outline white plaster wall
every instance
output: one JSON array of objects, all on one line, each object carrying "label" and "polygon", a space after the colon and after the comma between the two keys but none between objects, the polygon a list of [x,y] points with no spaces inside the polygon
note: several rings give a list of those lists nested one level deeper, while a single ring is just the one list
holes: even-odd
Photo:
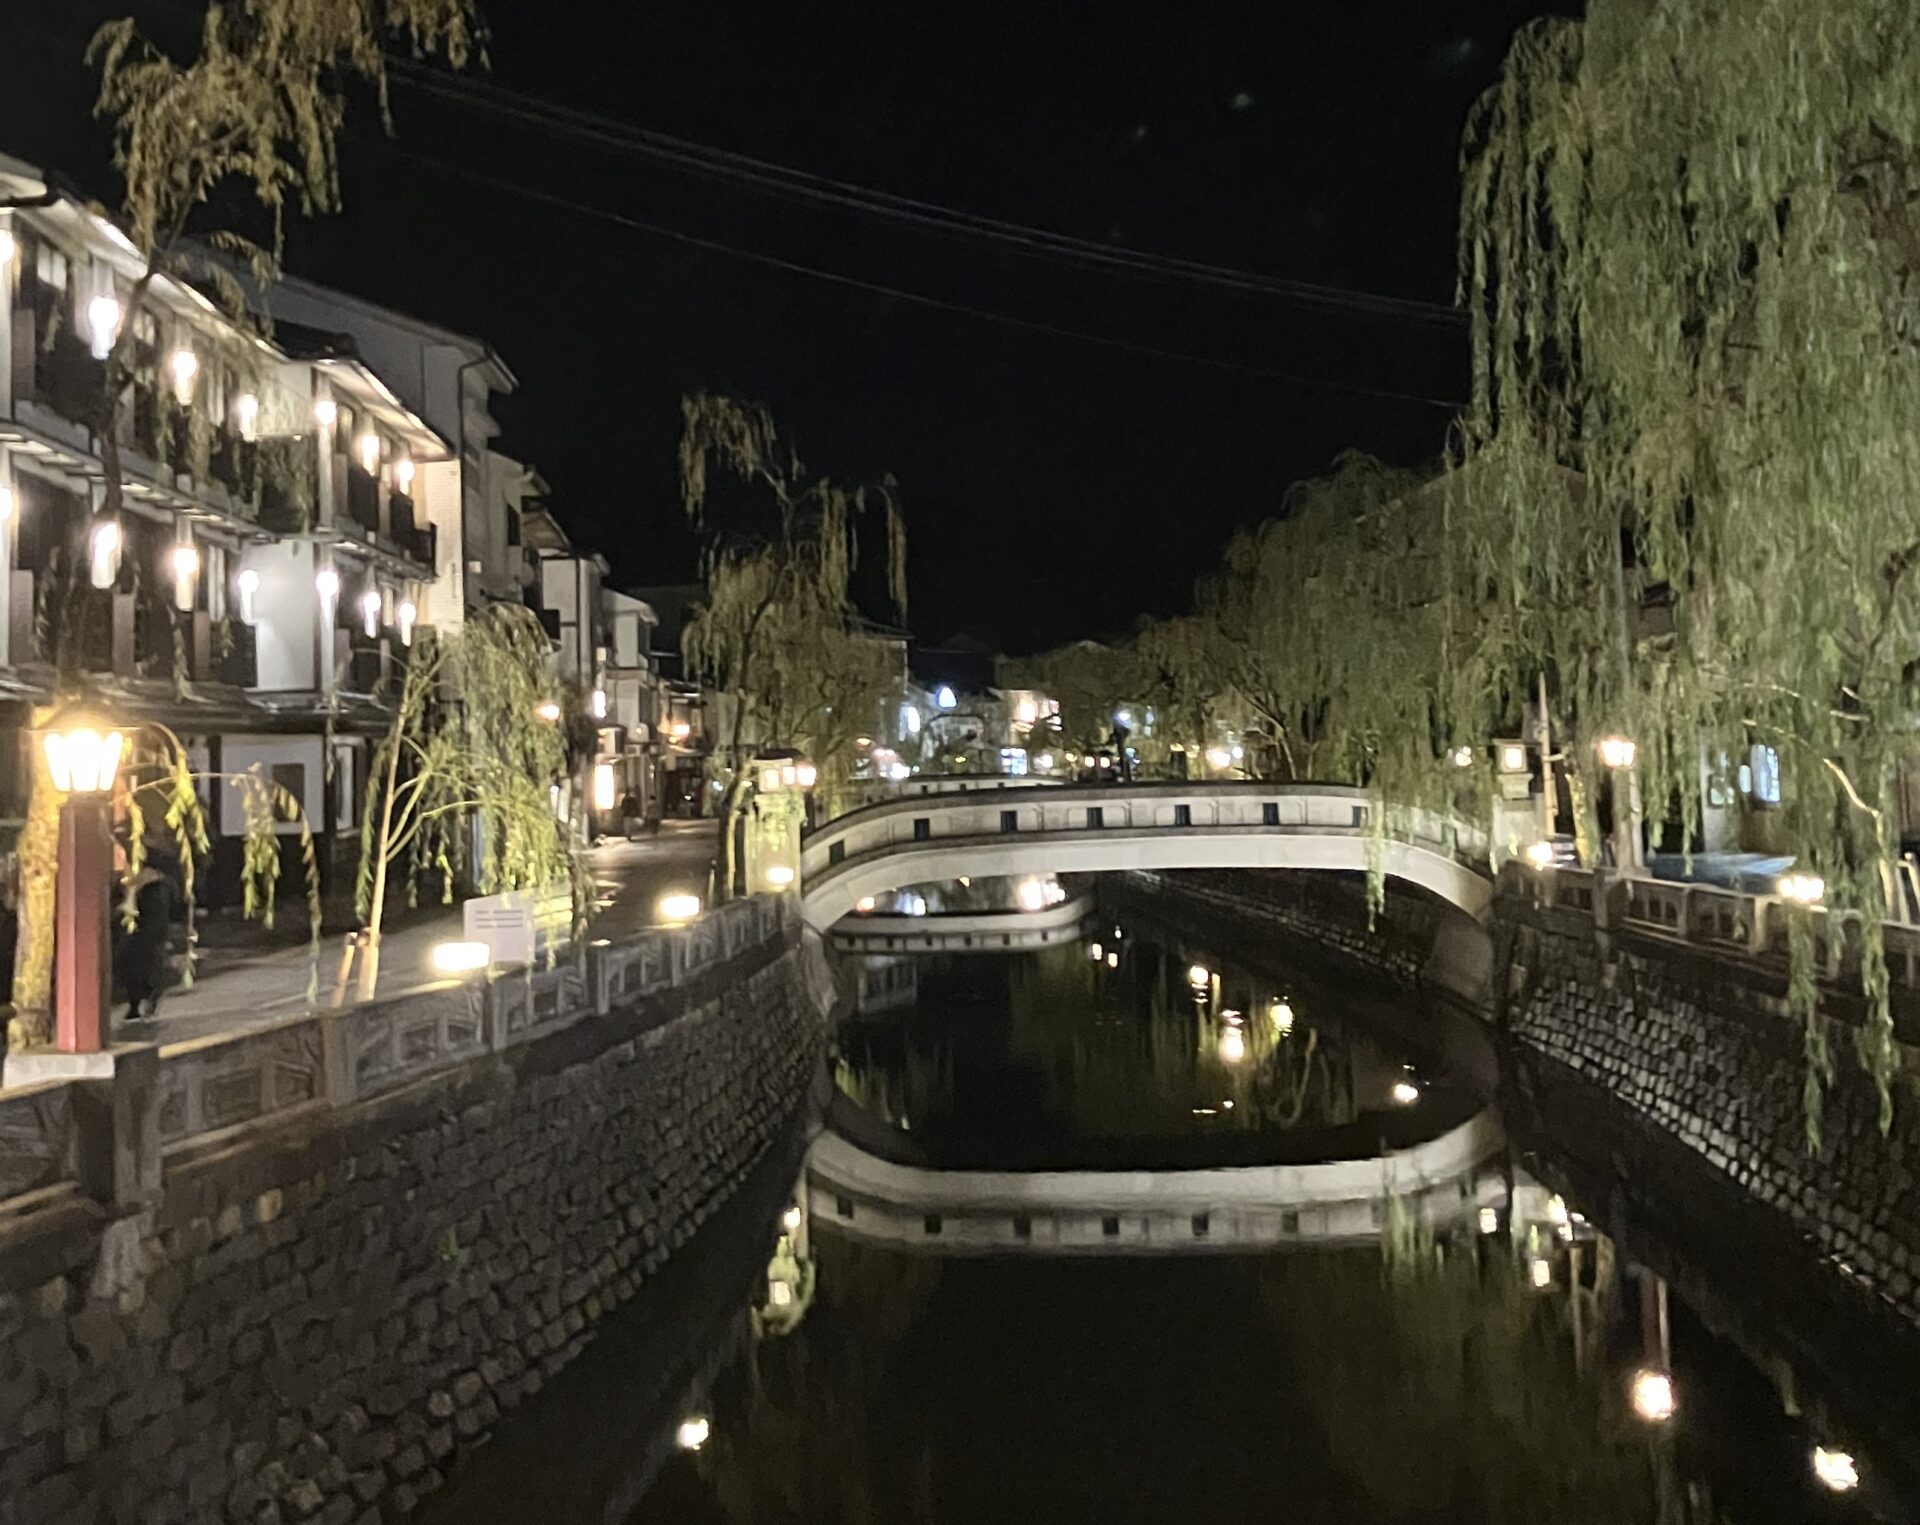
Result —
[{"label": "white plaster wall", "polygon": [[310,541],[280,540],[248,546],[242,555],[242,567],[255,571],[260,579],[254,602],[258,689],[312,691],[316,688],[316,659],[320,611],[315,582],[315,548]]},{"label": "white plaster wall", "polygon": [[[300,763],[304,768],[302,805],[313,831],[326,830],[328,797],[325,786],[323,739],[316,736],[270,736],[228,735],[222,738],[223,775],[245,773],[256,768],[262,777],[271,780],[274,763]],[[222,835],[232,837],[245,835],[247,802],[243,785],[223,776],[221,809]],[[298,834],[298,822],[277,821],[275,831],[282,836]]]}]

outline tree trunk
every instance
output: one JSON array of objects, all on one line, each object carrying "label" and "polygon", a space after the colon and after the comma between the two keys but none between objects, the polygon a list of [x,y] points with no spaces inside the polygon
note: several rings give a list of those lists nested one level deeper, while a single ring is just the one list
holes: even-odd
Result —
[{"label": "tree trunk", "polygon": [[389,864],[393,808],[396,790],[400,749],[399,729],[404,722],[405,710],[403,706],[388,737],[388,763],[379,833],[372,845],[374,853],[373,879],[357,987],[358,999],[371,1001],[376,993],[380,959],[381,930]]}]

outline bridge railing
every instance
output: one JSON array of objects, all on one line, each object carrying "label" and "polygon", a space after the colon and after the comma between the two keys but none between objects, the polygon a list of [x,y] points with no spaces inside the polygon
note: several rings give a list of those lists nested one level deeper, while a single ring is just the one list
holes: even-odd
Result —
[{"label": "bridge railing", "polygon": [[[1345,786],[1248,782],[1033,787],[1028,780],[1025,787],[998,786],[987,799],[962,791],[888,801],[845,814],[811,832],[802,847],[802,880],[809,880],[849,860],[890,847],[950,838],[1077,831],[1161,829],[1199,832],[1219,828],[1361,834],[1369,830],[1375,805],[1368,790]],[[1428,810],[1388,807],[1386,835],[1469,861],[1485,861],[1488,835],[1478,827]]]},{"label": "bridge railing", "polygon": [[[754,897],[717,908],[682,927],[651,929],[617,942],[598,941],[548,967],[511,968],[484,982],[446,980],[353,1007],[317,1010],[270,1026],[171,1044],[116,1045],[113,1079],[61,1081],[0,1089],[0,1221],[32,1204],[53,1200],[93,1177],[91,1188],[105,1194],[156,1185],[167,1160],[195,1155],[264,1126],[276,1126],[308,1112],[350,1106],[407,1086],[453,1067],[606,1014],[722,965],[742,952],[792,937],[798,921],[791,897]],[[149,1126],[151,1158],[131,1177],[118,1165],[103,1172],[98,1162],[140,1152]],[[130,1083],[140,1099],[130,1108],[105,1106],[94,1099]],[[128,1126],[119,1113],[138,1114],[133,1139],[114,1132]]]},{"label": "bridge railing", "polygon": [[[1858,968],[1864,927],[1860,913],[1819,906],[1801,908],[1774,894],[1752,894],[1716,886],[1621,875],[1608,870],[1557,867],[1535,870],[1515,863],[1502,870],[1511,886],[1556,909],[1591,918],[1598,931],[1619,931],[1756,960],[1784,961],[1790,953],[1791,916],[1807,915],[1818,970],[1831,979]],[[1880,927],[1890,982],[1895,989],[1920,993],[1920,927],[1885,921]]]}]

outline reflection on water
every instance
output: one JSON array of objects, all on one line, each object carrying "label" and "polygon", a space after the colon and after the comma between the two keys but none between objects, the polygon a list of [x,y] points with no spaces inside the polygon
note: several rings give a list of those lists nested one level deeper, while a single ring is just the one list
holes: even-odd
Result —
[{"label": "reflection on water", "polygon": [[1080,945],[1010,955],[962,954],[867,961],[863,1017],[843,1033],[834,1071],[839,1088],[868,1111],[911,1137],[932,1162],[947,1165],[1043,1166],[1204,1162],[1206,1140],[1238,1140],[1240,1148],[1291,1132],[1342,1127],[1407,1108],[1435,1076],[1416,1074],[1409,1055],[1391,1036],[1359,1024],[1340,996],[1296,982],[1261,977],[1142,926],[1100,924],[1097,936]]},{"label": "reflection on water", "polygon": [[[1647,1317],[1659,1287],[1622,1264],[1610,1243],[1524,1184],[1492,1232],[1437,1238],[1403,1221],[1374,1248],[1190,1260],[946,1260],[873,1247],[823,1230],[811,1243],[816,1293],[804,1319],[752,1339],[722,1376],[699,1416],[712,1427],[703,1448],[669,1463],[633,1520],[686,1524],[992,1525],[1031,1518],[1119,1525],[1187,1519],[1689,1525],[1877,1518],[1858,1494],[1830,1492],[1816,1477],[1804,1430],[1782,1416],[1752,1371],[1683,1315],[1676,1334]],[[1648,1375],[1672,1372],[1673,1410],[1652,1420],[1635,1407]]]}]

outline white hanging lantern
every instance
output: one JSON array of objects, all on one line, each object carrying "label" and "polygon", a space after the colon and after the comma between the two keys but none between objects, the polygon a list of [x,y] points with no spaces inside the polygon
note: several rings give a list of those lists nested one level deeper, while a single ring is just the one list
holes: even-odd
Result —
[{"label": "white hanging lantern", "polygon": [[240,615],[242,622],[250,626],[256,623],[256,600],[260,580],[257,570],[245,567],[237,574],[235,586],[239,597]]},{"label": "white hanging lantern", "polygon": [[356,446],[361,465],[370,474],[377,472],[381,451],[381,443],[377,434],[367,431],[358,438]]},{"label": "white hanging lantern", "polygon": [[103,520],[95,525],[91,533],[89,543],[90,582],[97,590],[111,587],[119,569],[122,537],[119,525],[111,520]]},{"label": "white hanging lantern", "polygon": [[382,605],[380,592],[370,589],[362,595],[360,602],[364,632],[370,639],[378,635]]},{"label": "white hanging lantern", "polygon": [[341,586],[338,573],[329,567],[321,569],[316,575],[315,582],[316,590],[322,602],[324,611],[328,618],[332,618],[336,609]]},{"label": "white hanging lantern", "polygon": [[402,455],[393,464],[393,478],[396,489],[403,494],[410,495],[416,467],[409,457]]},{"label": "white hanging lantern", "polygon": [[417,607],[411,599],[402,601],[398,607],[396,617],[400,638],[403,646],[411,646],[414,627],[417,619]]},{"label": "white hanging lantern", "polygon": [[174,600],[177,608],[183,612],[191,611],[194,605],[196,582],[200,569],[201,559],[198,551],[191,543],[180,543],[173,548],[169,556],[169,563],[174,582]]},{"label": "white hanging lantern", "polygon": [[123,313],[121,303],[113,295],[103,294],[90,299],[86,310],[91,352],[96,359],[105,359],[111,352],[119,334]]},{"label": "white hanging lantern", "polygon": [[242,392],[234,398],[233,408],[235,425],[242,439],[251,442],[258,438],[259,398],[251,392]]},{"label": "white hanging lantern", "polygon": [[313,414],[316,424],[323,430],[332,430],[338,418],[338,406],[331,398],[320,398],[313,404]]},{"label": "white hanging lantern", "polygon": [[168,366],[176,399],[183,406],[190,404],[200,367],[199,359],[191,349],[182,347],[174,350],[169,357]]}]

